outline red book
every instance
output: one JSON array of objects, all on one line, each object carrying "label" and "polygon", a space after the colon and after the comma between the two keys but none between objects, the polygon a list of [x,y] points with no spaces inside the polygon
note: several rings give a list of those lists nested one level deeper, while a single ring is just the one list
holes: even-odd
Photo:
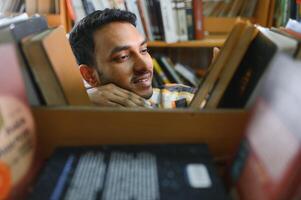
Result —
[{"label": "red book", "polygon": [[26,95],[24,83],[20,69],[20,66],[19,61],[17,55],[17,50],[13,44],[5,44],[0,46],[0,53],[1,57],[0,62],[0,94],[3,95],[11,95],[22,101],[27,105],[28,101]]},{"label": "red book", "polygon": [[0,199],[21,199],[26,191],[27,186],[36,172],[37,162],[34,164],[36,153],[36,143],[34,123],[32,115],[27,101],[24,84],[15,46],[12,44],[0,45],[0,52],[1,56],[0,63],[0,132]]},{"label": "red book", "polygon": [[203,4],[202,0],[193,0],[193,13],[194,23],[195,39],[198,40],[203,39],[204,37],[204,26],[203,9]]},{"label": "red book", "polygon": [[261,93],[255,107],[253,116],[246,133],[246,138],[242,143],[241,147],[232,167],[231,175],[241,199],[248,200],[281,200],[300,199],[300,195],[301,177],[301,125],[300,121],[301,115],[301,90],[299,86],[301,83],[301,62],[293,60],[294,59],[281,53],[277,54],[269,67],[267,75],[262,85]]}]

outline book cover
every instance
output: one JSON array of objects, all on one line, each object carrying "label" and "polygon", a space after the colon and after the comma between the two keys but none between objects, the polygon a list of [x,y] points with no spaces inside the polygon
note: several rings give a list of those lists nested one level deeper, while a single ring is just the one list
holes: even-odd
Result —
[{"label": "book cover", "polygon": [[281,51],[293,55],[296,50],[297,46],[297,41],[276,33],[265,28],[258,27],[256,28],[260,31],[252,42],[243,59],[238,69],[235,73],[226,90],[220,102],[219,103],[218,107],[229,108],[241,108],[247,106],[251,106],[256,98],[257,94],[256,93],[256,88],[261,78],[264,74],[267,68],[269,63],[272,59],[276,52]]},{"label": "book cover", "polygon": [[43,38],[47,35],[51,33],[52,29],[49,29],[37,34],[27,37],[22,40],[22,48],[24,52],[35,80],[38,86],[45,101],[46,105],[67,105],[68,103],[66,99],[63,91],[60,85],[46,53],[43,48],[42,43]]},{"label": "book cover", "polygon": [[238,69],[241,62],[251,43],[256,35],[258,31],[253,25],[249,24],[244,29],[241,34],[240,38],[236,39],[238,41],[236,45],[233,49],[231,55],[227,61],[228,62],[224,63],[225,66],[222,71],[218,79],[214,89],[211,94],[207,103],[205,107],[208,108],[215,108],[217,107],[227,88],[235,73]]},{"label": "book cover", "polygon": [[193,11],[194,27],[194,31],[195,35],[194,39],[198,40],[203,39],[204,35],[204,21],[203,14],[203,4],[202,0],[193,0]]},{"label": "book cover", "polygon": [[157,59],[160,65],[170,80],[172,80],[173,83],[182,84],[184,84],[180,77],[177,73],[174,67],[174,65],[170,58],[168,57],[166,57],[162,56]]},{"label": "book cover", "polygon": [[34,133],[35,129],[33,119],[29,107],[19,62],[15,46],[12,44],[0,44],[0,52],[3,57],[1,58],[0,63],[1,72],[0,75],[0,181],[0,199],[20,199],[22,194],[26,194],[26,185],[28,185],[34,173],[34,163],[36,144],[36,137]]},{"label": "book cover", "polygon": [[301,62],[293,60],[294,59],[290,56],[280,52],[276,54],[268,68],[267,75],[253,111],[253,115],[246,131],[246,135],[238,152],[233,164],[231,174],[233,182],[237,188],[237,192],[241,199],[253,200],[270,199],[268,200],[289,199],[296,198],[301,184],[301,141],[299,115],[301,95],[301,91],[299,87],[301,71]]},{"label": "book cover", "polygon": [[83,79],[80,74],[76,60],[72,51],[70,45],[63,27],[59,27],[50,31],[50,33],[44,36],[41,41],[41,44],[46,55],[56,76],[61,87],[65,97],[69,105],[90,105],[91,103],[84,87]]},{"label": "book cover", "polygon": [[193,99],[190,105],[190,107],[198,109],[204,106],[204,102],[206,102],[208,97],[209,93],[211,93],[219,77],[221,72],[225,66],[226,61],[231,57],[231,54],[237,43],[238,37],[239,39],[243,30],[247,25],[246,22],[242,21],[238,21],[230,33],[218,56],[214,61],[209,67],[209,72],[208,70],[207,74],[200,85],[199,84],[198,90]]},{"label": "book cover", "polygon": [[171,0],[161,0],[156,3],[159,4],[161,9],[161,14],[163,29],[164,34],[164,38],[167,43],[170,43],[178,41],[178,38],[176,28],[176,23],[173,15],[172,4]]},{"label": "book cover", "polygon": [[154,58],[153,59],[153,64],[154,70],[156,73],[160,78],[164,84],[166,84],[170,83],[170,81],[167,77],[163,70],[162,69],[162,68],[159,64],[157,60]]},{"label": "book cover", "polygon": [[155,40],[154,39],[153,32],[152,33],[152,28],[150,20],[150,15],[147,7],[146,0],[137,0],[137,4],[138,8],[141,18],[143,26],[144,31],[148,40],[151,41]]},{"label": "book cover", "polygon": [[0,28],[0,44],[9,43],[14,44],[17,50],[17,54],[22,72],[25,82],[26,93],[29,100],[30,105],[40,105],[44,103],[44,101],[39,90],[36,83],[33,78],[33,75],[29,67],[23,51],[22,50],[20,41],[24,38],[32,34],[38,33],[42,31],[47,29],[48,27],[46,20],[42,17],[35,16],[23,21],[15,23],[11,25]]}]

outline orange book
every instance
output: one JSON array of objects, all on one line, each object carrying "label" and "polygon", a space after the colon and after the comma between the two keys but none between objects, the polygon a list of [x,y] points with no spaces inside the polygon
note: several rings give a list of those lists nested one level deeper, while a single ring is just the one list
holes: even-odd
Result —
[{"label": "orange book", "polygon": [[63,27],[59,27],[55,29],[42,40],[42,45],[46,53],[56,75],[64,93],[66,98],[69,105],[87,105],[91,104],[85,89],[84,86],[83,81],[80,74],[76,60],[72,51],[68,40],[66,36],[66,33]]}]

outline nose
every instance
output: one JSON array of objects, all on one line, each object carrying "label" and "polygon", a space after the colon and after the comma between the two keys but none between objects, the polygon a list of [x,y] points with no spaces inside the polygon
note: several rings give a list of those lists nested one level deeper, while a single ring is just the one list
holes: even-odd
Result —
[{"label": "nose", "polygon": [[140,53],[135,55],[135,59],[134,66],[133,65],[134,72],[135,74],[139,74],[147,72],[152,71],[152,60],[150,56],[150,55],[146,54],[148,55],[141,55]]}]

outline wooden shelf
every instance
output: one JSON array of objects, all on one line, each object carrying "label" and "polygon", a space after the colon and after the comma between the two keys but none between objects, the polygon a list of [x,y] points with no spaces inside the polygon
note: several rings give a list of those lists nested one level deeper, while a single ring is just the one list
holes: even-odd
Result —
[{"label": "wooden shelf", "polygon": [[209,36],[205,36],[205,38],[201,40],[186,41],[173,43],[167,43],[163,41],[152,41],[148,42],[148,47],[172,47],[177,48],[181,47],[188,48],[210,47],[218,47],[222,46],[225,41],[227,37],[227,35],[211,35]]},{"label": "wooden shelf", "polygon": [[105,144],[136,144],[159,143],[207,143],[215,158],[229,156],[234,152],[238,145],[249,117],[249,113],[245,110],[213,110],[201,111],[186,109],[163,110],[161,109],[154,110],[144,109],[120,109],[92,107],[63,107],[59,108],[43,107],[32,107],[37,129],[37,134],[42,154],[46,157],[58,146],[96,145]]}]

